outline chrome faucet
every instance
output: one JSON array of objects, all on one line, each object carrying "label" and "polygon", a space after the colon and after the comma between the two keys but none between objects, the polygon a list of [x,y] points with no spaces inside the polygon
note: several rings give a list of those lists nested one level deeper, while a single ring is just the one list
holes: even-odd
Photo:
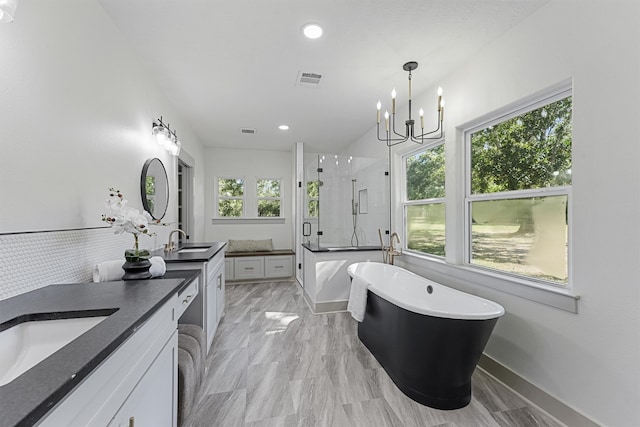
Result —
[{"label": "chrome faucet", "polygon": [[167,252],[171,252],[175,250],[176,248],[175,242],[172,241],[172,235],[177,232],[182,233],[186,240],[187,236],[186,232],[180,229],[175,229],[170,232],[167,245],[166,243],[163,251]]}]

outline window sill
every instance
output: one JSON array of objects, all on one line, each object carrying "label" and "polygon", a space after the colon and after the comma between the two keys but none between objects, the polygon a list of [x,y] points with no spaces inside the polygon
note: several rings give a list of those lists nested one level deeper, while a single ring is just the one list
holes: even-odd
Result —
[{"label": "window sill", "polygon": [[210,222],[214,225],[221,224],[285,224],[285,217],[261,217],[249,218],[243,217],[245,218],[212,218]]},{"label": "window sill", "polygon": [[[417,274],[423,274],[433,280],[440,281],[445,285],[454,284],[459,284],[467,288],[486,287],[573,313],[578,313],[578,301],[580,297],[564,289],[558,289],[528,281],[514,278],[471,266],[466,266],[447,264],[444,259],[419,255],[412,253],[404,253],[401,259],[395,258]],[[451,283],[453,278],[455,282]]]}]

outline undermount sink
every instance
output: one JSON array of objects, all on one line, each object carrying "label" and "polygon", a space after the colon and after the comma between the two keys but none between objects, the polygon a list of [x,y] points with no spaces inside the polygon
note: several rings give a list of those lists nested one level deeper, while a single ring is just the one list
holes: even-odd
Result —
[{"label": "undermount sink", "polygon": [[96,316],[65,319],[31,321],[20,323],[10,328],[0,332],[0,374],[0,386],[7,384],[84,333],[97,325],[109,316]]},{"label": "undermount sink", "polygon": [[210,247],[195,247],[191,248],[185,248],[178,250],[177,254],[178,253],[191,253],[204,252],[210,249],[208,248]]}]

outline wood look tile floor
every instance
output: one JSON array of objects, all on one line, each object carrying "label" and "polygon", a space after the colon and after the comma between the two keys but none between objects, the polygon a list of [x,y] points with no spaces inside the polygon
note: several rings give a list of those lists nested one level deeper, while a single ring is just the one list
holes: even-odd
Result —
[{"label": "wood look tile floor", "polygon": [[219,326],[207,362],[209,371],[200,388],[199,397],[185,425],[189,427],[271,427],[323,426],[330,427],[425,427],[429,426],[450,427],[485,426],[491,427],[532,426],[557,427],[561,424],[520,397],[479,369],[473,374],[473,399],[467,407],[451,411],[436,410],[416,403],[399,391],[384,370],[357,337],[357,322],[347,313],[313,315],[304,301],[299,287],[293,281],[230,285],[226,287],[226,312]]}]

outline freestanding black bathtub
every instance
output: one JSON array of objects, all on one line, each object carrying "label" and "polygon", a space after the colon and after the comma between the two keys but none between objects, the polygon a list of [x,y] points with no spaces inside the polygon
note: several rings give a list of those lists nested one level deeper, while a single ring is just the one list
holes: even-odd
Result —
[{"label": "freestanding black bathtub", "polygon": [[352,264],[348,270],[353,279],[352,286],[368,286],[365,317],[358,327],[358,336],[379,362],[400,390],[410,398],[429,407],[448,410],[464,407],[471,401],[471,377],[494,327],[504,310],[499,304],[449,288],[416,275],[399,267],[379,263],[367,262]]}]

